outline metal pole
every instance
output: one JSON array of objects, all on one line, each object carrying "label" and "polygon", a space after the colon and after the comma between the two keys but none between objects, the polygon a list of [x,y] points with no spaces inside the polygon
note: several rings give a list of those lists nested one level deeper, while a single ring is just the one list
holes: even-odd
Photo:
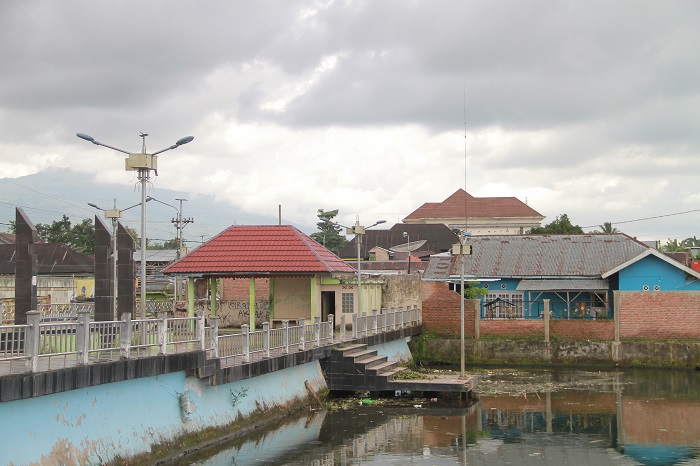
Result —
[{"label": "metal pole", "polygon": [[[149,170],[146,168],[139,168],[139,179],[141,182],[141,249],[140,287],[140,300],[141,308],[140,313],[141,319],[146,319],[146,246],[147,242],[146,237],[146,193]],[[145,141],[144,144],[144,148],[143,153],[145,153]]]},{"label": "metal pole", "polygon": [[[112,218],[112,225],[113,229],[112,233],[113,245],[113,253],[112,251],[113,264],[113,320],[118,320],[117,307],[118,280],[117,275],[117,222],[118,222],[117,218]],[[115,200],[115,211],[116,209],[116,198]]]},{"label": "metal pole", "polygon": [[[357,271],[358,277],[357,281],[358,285],[358,314],[361,314],[362,310],[362,300],[361,277],[361,241],[362,235],[356,232],[357,244]],[[356,223],[356,226],[359,226],[359,218]]]},{"label": "metal pole", "polygon": [[461,285],[460,290],[461,298],[460,302],[461,326],[461,336],[460,343],[461,341],[460,377],[465,378],[465,333],[464,329],[465,325],[465,308],[464,285],[464,272],[465,268],[464,261],[464,240],[460,237],[460,250],[461,270],[460,279]]}]

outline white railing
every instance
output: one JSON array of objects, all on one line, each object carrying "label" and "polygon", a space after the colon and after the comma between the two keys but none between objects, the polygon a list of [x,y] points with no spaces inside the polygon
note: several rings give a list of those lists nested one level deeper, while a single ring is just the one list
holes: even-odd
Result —
[{"label": "white railing", "polygon": [[[124,314],[121,320],[92,322],[90,309],[80,309],[74,321],[43,322],[41,313],[37,311],[27,312],[27,325],[0,325],[0,363],[9,363],[10,373],[51,369],[83,364],[198,350],[205,350],[210,358],[220,358],[224,366],[247,363],[258,360],[330,345],[347,340],[346,315],[341,315],[336,336],[336,323],[332,314],[325,323],[317,317],[311,322],[296,318],[298,325],[290,326],[288,321],[282,321],[282,328],[270,328],[269,323],[264,323],[261,330],[251,331],[248,325],[243,325],[239,334],[218,335],[218,317],[209,317],[209,327],[201,313],[195,317],[178,318],[132,319],[130,314]],[[421,313],[417,306],[411,309],[373,311],[372,315],[353,315],[352,338],[360,338],[418,325],[421,321]]]}]

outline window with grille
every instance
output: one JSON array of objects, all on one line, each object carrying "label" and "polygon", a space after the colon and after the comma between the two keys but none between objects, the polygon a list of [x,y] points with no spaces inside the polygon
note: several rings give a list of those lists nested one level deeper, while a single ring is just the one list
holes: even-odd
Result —
[{"label": "window with grille", "polygon": [[511,292],[507,293],[497,292],[491,292],[486,295],[484,302],[484,318],[523,318],[523,292]]},{"label": "window with grille", "polygon": [[354,293],[341,293],[341,305],[343,313],[354,313]]}]

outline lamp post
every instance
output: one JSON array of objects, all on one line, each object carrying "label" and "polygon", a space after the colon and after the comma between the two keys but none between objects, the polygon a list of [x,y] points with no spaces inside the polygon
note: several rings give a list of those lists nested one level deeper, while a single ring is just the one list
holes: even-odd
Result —
[{"label": "lamp post", "polygon": [[150,171],[153,170],[157,174],[157,155],[166,151],[178,148],[180,146],[190,142],[195,138],[192,136],[187,136],[178,140],[174,145],[150,154],[146,153],[146,144],[145,139],[148,134],[144,133],[139,134],[142,139],[142,149],[141,153],[132,153],[97,141],[93,137],[83,133],[76,133],[76,136],[91,143],[112,149],[113,150],[127,154],[125,161],[125,169],[128,171],[138,171],[138,178],[141,185],[141,256],[140,279],[140,304],[141,310],[140,315],[142,319],[146,319],[146,286],[145,282],[146,276],[146,194],[147,183],[150,177]]},{"label": "lamp post", "polygon": [[[117,272],[117,225],[118,221],[122,216],[123,212],[142,204],[139,203],[120,210],[116,208],[116,199],[114,199],[114,209],[104,209],[93,203],[87,203],[88,205],[105,213],[105,218],[111,219],[112,227],[112,231],[113,249],[112,253],[113,263],[113,311],[115,320],[118,318],[117,313],[117,295],[118,291]],[[151,200],[148,198],[147,202]]]},{"label": "lamp post", "polygon": [[461,296],[460,303],[460,325],[461,329],[460,338],[461,345],[460,372],[460,377],[465,378],[465,333],[464,329],[465,325],[465,312],[464,279],[465,271],[464,256],[472,253],[471,245],[466,245],[466,238],[471,234],[455,228],[454,232],[459,236],[459,243],[453,245],[452,252],[453,255],[459,255],[461,264],[460,281],[460,292]]},{"label": "lamp post", "polygon": [[410,240],[410,236],[408,232],[403,232],[403,237],[407,238],[408,266],[408,273],[410,276],[411,262],[411,257]]},{"label": "lamp post", "polygon": [[320,219],[347,229],[346,230],[346,234],[354,234],[356,237],[357,263],[357,273],[358,295],[358,314],[361,314],[362,310],[362,300],[361,277],[361,237],[365,234],[365,230],[380,224],[386,223],[386,220],[379,220],[367,227],[361,226],[359,222],[359,216],[357,216],[355,225],[351,227],[346,226],[335,222],[331,222],[328,218],[319,217]]},{"label": "lamp post", "polygon": [[[181,259],[181,252],[183,248],[182,229],[189,223],[193,223],[195,219],[189,218],[183,218],[182,215],[183,201],[187,201],[187,199],[177,199],[180,203],[180,209],[172,205],[149,196],[146,200],[152,200],[170,207],[176,210],[177,216],[170,221],[175,224],[176,230],[176,240],[178,247],[176,254],[176,260]],[[176,279],[174,293],[176,301],[179,297],[178,289],[179,291],[178,283],[180,279]]]}]

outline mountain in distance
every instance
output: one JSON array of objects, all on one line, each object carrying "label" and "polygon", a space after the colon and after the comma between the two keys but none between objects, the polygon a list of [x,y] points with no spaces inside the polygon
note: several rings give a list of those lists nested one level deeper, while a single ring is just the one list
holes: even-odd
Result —
[{"label": "mountain in distance", "polygon": [[[117,209],[124,210],[141,202],[140,182],[120,184],[98,183],[88,178],[84,174],[65,168],[52,168],[34,174],[16,178],[0,178],[0,231],[9,231],[9,222],[15,220],[15,207],[21,207],[34,224],[45,224],[61,219],[65,213],[74,225],[86,218],[94,219],[96,214],[104,218],[103,213],[87,204],[93,203],[104,209],[113,209],[115,201]],[[193,247],[219,233],[231,225],[277,225],[279,221],[277,205],[272,212],[260,213],[248,213],[225,201],[216,200],[213,196],[182,191],[176,191],[157,187],[157,178],[154,186],[150,184],[146,194],[173,207],[154,201],[147,202],[147,237],[155,242],[162,242],[176,237],[176,229],[171,220],[176,217],[180,198],[188,200],[183,203],[183,217],[195,220],[183,227],[183,238],[189,247]],[[141,210],[139,205],[123,212],[122,223],[141,233]],[[315,232],[315,226],[294,225],[306,233]],[[281,224],[293,224],[283,218]],[[111,226],[110,221],[105,218],[106,225]]]}]

